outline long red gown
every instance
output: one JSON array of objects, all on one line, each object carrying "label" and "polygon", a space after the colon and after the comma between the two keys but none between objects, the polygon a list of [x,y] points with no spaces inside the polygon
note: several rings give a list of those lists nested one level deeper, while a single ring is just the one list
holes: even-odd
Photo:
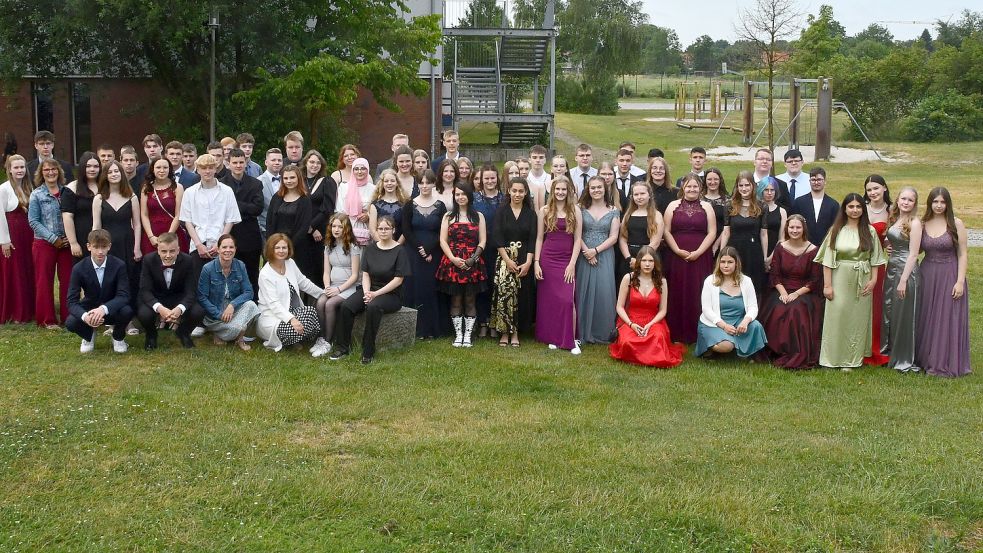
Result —
[{"label": "long red gown", "polygon": [[[879,350],[881,342],[882,315],[884,300],[884,294],[883,290],[886,272],[886,265],[882,265],[873,268],[877,276],[876,284],[872,294],[873,309],[872,318],[872,340],[871,355],[863,357],[863,363],[867,365],[879,366],[887,364],[890,358]],[[878,239],[883,243],[888,226],[887,222],[875,222],[870,224],[876,231]]]},{"label": "long red gown", "polygon": [[[680,364],[685,350],[684,345],[671,342],[668,325],[664,319],[652,326],[646,336],[640,336],[626,324],[619,322],[618,339],[608,346],[612,358],[631,363],[662,368],[670,368]],[[644,326],[657,314],[660,308],[661,296],[660,292],[654,288],[646,297],[638,290],[630,286],[627,310],[630,320]]]},{"label": "long red gown", "polygon": [[13,249],[10,259],[0,255],[0,324],[9,322],[26,323],[34,319],[35,290],[32,252],[33,232],[29,224],[25,209],[19,206],[1,216],[5,216]]}]

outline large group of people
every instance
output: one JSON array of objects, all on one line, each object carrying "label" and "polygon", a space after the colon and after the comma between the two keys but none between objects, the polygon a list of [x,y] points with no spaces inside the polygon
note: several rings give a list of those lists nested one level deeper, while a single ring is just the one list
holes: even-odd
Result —
[{"label": "large group of people", "polygon": [[417,311],[416,337],[448,340],[455,347],[470,347],[485,336],[510,349],[529,336],[549,348],[579,354],[585,344],[606,344],[613,358],[647,366],[670,367],[681,364],[687,344],[703,359],[735,355],[791,369],[886,365],[899,371],[958,377],[970,372],[966,230],[945,187],[930,190],[920,215],[918,191],[906,186],[892,199],[886,179],[874,174],[840,201],[826,195],[827,173],[821,166],[804,172],[802,154],[793,148],[784,155],[786,173],[774,176],[772,151],[759,148],[752,168],[730,176],[707,164],[706,150],[694,146],[684,175],[673,181],[663,151],[652,149],[643,170],[635,165],[635,144],[620,144],[614,160],[595,163],[590,145],[579,145],[574,164],[538,146],[500,168],[464,157],[456,131],[443,132],[444,153],[435,159],[410,145],[405,133],[393,136],[392,157],[372,169],[355,144],[344,144],[335,158],[305,147],[302,134],[293,130],[265,154],[265,169],[251,159],[256,139],[247,133],[210,143],[200,156],[195,146],[150,135],[142,142],[147,161],[139,165],[133,146],[84,153],[75,169],[52,156],[54,136],[45,130],[35,136],[36,157],[8,156],[0,197],[0,322],[35,323],[45,328],[66,328],[82,338],[81,352],[90,352],[103,325],[117,353],[127,351],[126,337],[143,333],[146,350],[157,349],[160,329],[171,329],[186,349],[208,331],[215,344],[233,344],[248,352],[253,335],[274,352],[307,342],[311,356],[340,359],[350,355],[355,317],[364,316],[361,361],[372,362],[382,316],[408,306]]}]

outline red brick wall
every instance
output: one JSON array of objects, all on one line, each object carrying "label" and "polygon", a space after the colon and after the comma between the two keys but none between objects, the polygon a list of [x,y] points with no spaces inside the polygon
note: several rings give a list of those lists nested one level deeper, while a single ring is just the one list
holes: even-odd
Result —
[{"label": "red brick wall", "polygon": [[[348,127],[358,132],[358,145],[364,157],[373,165],[385,160],[391,158],[391,141],[394,134],[403,133],[409,136],[411,148],[431,151],[431,115],[433,111],[430,106],[431,96],[429,92],[422,98],[401,95],[394,97],[394,101],[402,108],[402,112],[391,112],[377,103],[371,93],[362,88],[354,105],[349,108],[346,119]],[[440,80],[436,85],[437,94],[435,100],[437,118],[437,129],[439,133]]]}]

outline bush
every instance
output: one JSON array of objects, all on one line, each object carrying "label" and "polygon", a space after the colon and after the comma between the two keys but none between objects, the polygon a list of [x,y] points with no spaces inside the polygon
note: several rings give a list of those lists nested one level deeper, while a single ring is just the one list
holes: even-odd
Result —
[{"label": "bush", "polygon": [[556,90],[556,108],[560,111],[575,113],[603,115],[615,115],[618,110],[618,97],[614,78],[610,76],[601,76],[588,81],[582,81],[576,77],[557,77]]},{"label": "bush", "polygon": [[904,118],[902,126],[905,137],[910,140],[922,142],[948,142],[969,141],[983,139],[983,94],[964,95],[952,89],[948,91],[926,97],[918,102],[910,115]]}]

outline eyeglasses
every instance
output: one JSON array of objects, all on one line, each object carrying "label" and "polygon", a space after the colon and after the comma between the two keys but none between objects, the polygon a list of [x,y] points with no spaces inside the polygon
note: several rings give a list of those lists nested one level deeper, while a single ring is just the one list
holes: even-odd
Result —
[{"label": "eyeglasses", "polygon": [[58,172],[59,168],[47,167],[42,169],[42,172]]},{"label": "eyeglasses", "polygon": [[391,227],[377,226],[377,231],[380,232],[389,232],[393,231],[393,228]]},{"label": "eyeglasses", "polygon": [[826,179],[823,177],[810,177],[809,181],[814,182],[824,181]]}]

